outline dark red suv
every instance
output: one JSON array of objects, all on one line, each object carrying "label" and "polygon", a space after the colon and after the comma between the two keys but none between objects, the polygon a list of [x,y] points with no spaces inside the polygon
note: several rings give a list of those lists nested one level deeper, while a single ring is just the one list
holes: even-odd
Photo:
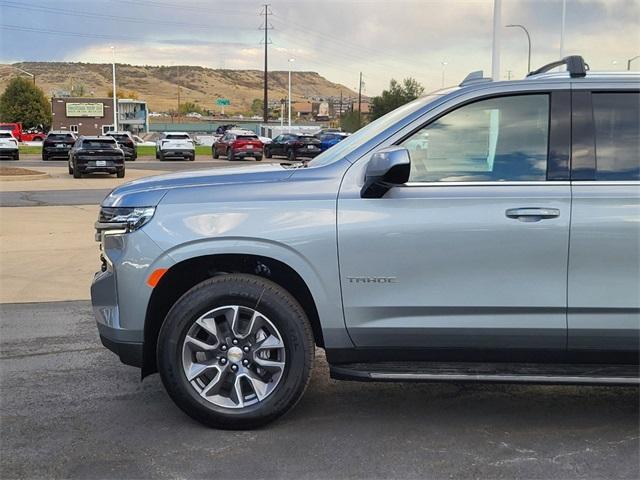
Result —
[{"label": "dark red suv", "polygon": [[247,157],[251,157],[260,162],[263,156],[263,144],[260,140],[257,135],[249,131],[239,131],[229,130],[219,139],[212,145],[212,157],[217,160],[220,156],[224,156],[231,161],[238,159],[243,159]]}]

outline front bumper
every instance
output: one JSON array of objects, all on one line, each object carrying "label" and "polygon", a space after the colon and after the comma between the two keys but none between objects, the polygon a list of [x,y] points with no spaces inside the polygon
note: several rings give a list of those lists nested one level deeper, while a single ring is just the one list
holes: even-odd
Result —
[{"label": "front bumper", "polygon": [[69,156],[70,147],[61,147],[49,146],[47,147],[43,147],[43,153],[50,157],[61,157],[68,158]]},{"label": "front bumper", "polygon": [[94,275],[91,287],[91,298],[94,315],[101,340],[104,346],[118,355],[124,364],[141,367],[143,360],[144,328],[147,308],[153,290],[144,281],[155,267],[154,262],[162,253],[159,248],[141,229],[127,234],[103,236],[102,252],[103,264],[102,270]]},{"label": "front bumper", "polygon": [[[77,168],[83,172],[93,172],[97,173],[101,172],[112,173],[125,169],[124,156],[117,159],[108,158],[104,159],[94,158],[90,159],[78,158],[75,161]],[[98,165],[98,162],[104,162],[104,165]]]},{"label": "front bumper", "polygon": [[0,157],[2,157],[7,156],[5,157],[13,156],[20,151],[19,150],[18,148],[0,148]]},{"label": "front bumper", "polygon": [[166,158],[174,157],[187,158],[195,157],[195,151],[186,149],[169,149],[165,150],[161,150],[162,155]]}]

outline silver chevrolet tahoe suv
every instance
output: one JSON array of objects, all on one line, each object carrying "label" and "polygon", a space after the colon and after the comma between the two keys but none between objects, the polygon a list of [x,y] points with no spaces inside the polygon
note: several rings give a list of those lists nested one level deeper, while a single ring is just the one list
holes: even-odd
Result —
[{"label": "silver chevrolet tahoe suv", "polygon": [[[296,405],[310,379],[316,346],[325,351],[332,378],[371,381],[465,381],[622,384],[638,384],[640,317],[640,153],[639,148],[640,78],[636,73],[592,73],[576,55],[543,67],[523,80],[491,82],[476,71],[458,86],[418,99],[373,122],[307,164],[259,166],[178,173],[133,181],[117,188],[104,199],[96,226],[103,266],[92,282],[92,302],[102,343],[128,364],[140,367],[144,376],[158,371],[170,396],[188,415],[217,428],[253,428],[277,418]],[[565,63],[567,72],[550,71]]]}]

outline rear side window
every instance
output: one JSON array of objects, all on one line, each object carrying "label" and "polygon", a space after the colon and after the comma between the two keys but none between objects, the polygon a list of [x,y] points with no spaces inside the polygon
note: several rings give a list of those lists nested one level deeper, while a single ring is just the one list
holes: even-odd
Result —
[{"label": "rear side window", "polygon": [[632,92],[618,93],[593,93],[592,100],[595,126],[596,180],[610,181],[623,180],[640,180],[640,93]]},{"label": "rear side window", "polygon": [[521,181],[545,181],[546,177],[549,128],[549,97],[545,94],[533,94],[487,99],[463,106],[437,119],[412,135],[400,144],[409,150],[411,161],[410,181],[417,182]]}]

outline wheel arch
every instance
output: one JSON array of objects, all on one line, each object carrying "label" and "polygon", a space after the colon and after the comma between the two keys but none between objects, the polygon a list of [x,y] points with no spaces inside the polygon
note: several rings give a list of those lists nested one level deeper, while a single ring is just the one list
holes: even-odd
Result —
[{"label": "wheel arch", "polygon": [[311,325],[316,345],[324,348],[324,339],[316,303],[307,283],[297,271],[286,263],[271,257],[251,254],[238,254],[220,253],[222,254],[203,255],[185,259],[173,265],[162,277],[150,296],[145,317],[142,376],[144,377],[157,371],[156,354],[158,335],[161,327],[172,305],[193,286],[209,278],[227,273],[246,273],[261,276],[272,280],[293,295],[303,308]]}]

